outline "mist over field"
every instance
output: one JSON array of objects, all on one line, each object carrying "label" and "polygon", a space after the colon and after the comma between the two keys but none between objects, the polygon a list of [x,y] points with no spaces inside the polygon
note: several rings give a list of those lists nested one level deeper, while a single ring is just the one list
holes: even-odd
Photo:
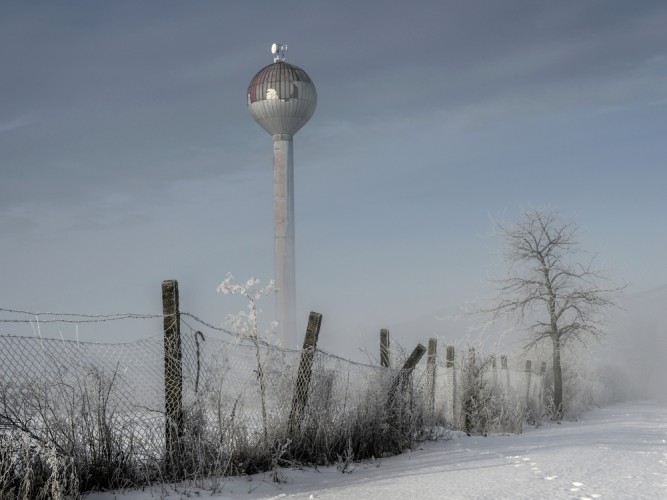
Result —
[{"label": "mist over field", "polygon": [[662,317],[664,308],[667,303],[667,285],[629,296],[622,302],[623,310],[609,313],[609,332],[601,347],[598,362],[616,367],[622,373],[628,385],[621,388],[621,394],[626,391],[627,397],[638,399],[657,399],[667,402],[667,373],[665,365],[665,355],[667,351],[667,330]]}]

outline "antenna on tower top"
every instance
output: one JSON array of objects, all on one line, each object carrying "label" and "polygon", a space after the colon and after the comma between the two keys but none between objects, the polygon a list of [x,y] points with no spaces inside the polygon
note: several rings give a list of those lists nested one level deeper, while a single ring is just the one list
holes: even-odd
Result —
[{"label": "antenna on tower top", "polygon": [[288,49],[288,45],[279,44],[274,42],[271,47],[271,53],[274,54],[274,62],[280,62],[284,61],[285,57],[285,53]]}]

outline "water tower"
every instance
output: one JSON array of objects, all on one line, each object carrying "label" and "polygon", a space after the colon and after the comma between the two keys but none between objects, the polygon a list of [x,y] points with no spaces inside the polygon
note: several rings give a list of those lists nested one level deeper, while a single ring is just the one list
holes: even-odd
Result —
[{"label": "water tower", "polygon": [[249,112],[258,124],[272,136],[273,144],[274,206],[274,242],[275,276],[277,289],[276,300],[276,317],[278,321],[278,333],[284,347],[297,348],[298,340],[296,325],[295,241],[294,218],[294,190],[293,137],[313,115],[317,102],[316,89],[311,79],[303,69],[285,62],[283,57],[288,45],[272,44],[271,51],[274,56],[274,62],[261,69],[252,79],[248,87],[247,98]]}]

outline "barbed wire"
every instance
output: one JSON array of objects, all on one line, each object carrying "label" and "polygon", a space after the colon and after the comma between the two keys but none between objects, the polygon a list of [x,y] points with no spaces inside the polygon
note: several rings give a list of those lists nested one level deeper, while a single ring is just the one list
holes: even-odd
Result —
[{"label": "barbed wire", "polygon": [[[0,318],[0,323],[32,323],[35,321],[42,323],[91,323],[132,319],[154,319],[166,317],[162,314],[123,313],[109,314],[101,314],[97,315],[76,313],[42,312],[36,312],[14,309],[0,308],[0,312],[12,314],[22,314],[35,317],[32,319],[18,319],[14,318],[8,319]],[[46,316],[48,319],[40,319],[40,316]]]},{"label": "barbed wire", "polygon": [[[217,327],[199,318],[191,313],[185,312],[181,312],[180,314],[182,322],[195,333],[198,330],[183,320],[183,316],[189,317],[202,325],[215,331],[221,332],[233,336],[238,340],[245,340],[243,341],[253,340],[237,332],[232,331],[222,327]],[[332,353],[317,348],[317,351],[334,359],[347,362],[359,366],[378,368],[377,366],[369,363],[356,362]],[[256,339],[258,344],[264,347],[275,349],[287,352],[297,352],[301,349],[292,349],[274,345],[260,338]]]},{"label": "barbed wire", "polygon": [[[185,317],[189,318],[210,330],[231,336],[235,342],[255,342],[264,347],[289,352],[301,351],[298,349],[290,349],[270,343],[261,338],[254,339],[235,331],[220,326],[216,326],[187,311],[182,311],[167,315],[163,314],[127,313],[101,314],[68,313],[56,312],[38,312],[16,309],[0,308],[0,313],[21,314],[34,317],[29,319],[18,319],[14,318],[8,319],[0,318],[0,323],[29,324],[68,323],[73,324],[94,323],[138,319],[163,319],[176,316],[180,319],[182,323],[190,329],[192,333],[197,333],[199,329],[185,321]],[[356,365],[377,368],[371,363],[358,362],[317,348],[317,351],[329,357]],[[436,355],[436,365],[440,368],[446,368],[446,360]],[[537,365],[529,371],[535,374],[540,374]],[[4,332],[3,336],[13,336]],[[464,361],[456,360],[456,364]],[[43,319],[44,315],[48,318]]]},{"label": "barbed wire", "polygon": [[180,312],[181,320],[182,322],[184,316],[192,319],[198,323],[210,329],[231,335],[235,337],[241,338],[243,337],[240,333],[232,331],[222,327],[217,327],[203,320],[191,313],[187,312]]}]

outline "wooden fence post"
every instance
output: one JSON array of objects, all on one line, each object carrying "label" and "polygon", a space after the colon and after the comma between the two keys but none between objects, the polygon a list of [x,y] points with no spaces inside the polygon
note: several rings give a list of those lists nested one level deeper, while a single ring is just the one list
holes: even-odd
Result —
[{"label": "wooden fence post", "polygon": [[402,370],[406,371],[409,370],[413,370],[423,356],[427,349],[420,343],[418,344],[404,364]]},{"label": "wooden fence post", "polygon": [[454,346],[447,346],[446,353],[446,367],[449,368],[453,368],[454,366]]},{"label": "wooden fence post", "polygon": [[455,350],[454,346],[447,346],[446,353],[446,368],[451,371],[451,399],[450,403],[451,413],[451,424],[455,424],[458,419],[457,404],[456,372],[455,365]]},{"label": "wooden fence post", "polygon": [[508,367],[508,360],[506,355],[501,355],[501,370],[505,370],[506,380],[506,390],[509,391],[510,387],[510,375]]},{"label": "wooden fence post", "polygon": [[547,364],[547,363],[543,361],[540,366],[540,373],[539,388],[538,395],[540,407],[540,409],[542,404],[544,395],[544,387]]},{"label": "wooden fence post", "polygon": [[182,373],[179,301],[178,282],[174,280],[164,280],[162,284],[164,347],[164,386],[165,408],[165,441],[167,457],[167,467],[171,473],[178,468],[178,462],[180,446],[180,440],[183,435]]},{"label": "wooden fence post", "polygon": [[[468,386],[468,390],[472,389],[472,386],[477,386],[477,378],[481,376],[477,369],[476,363],[475,348],[470,346],[468,353],[468,360],[466,368],[464,383]],[[474,400],[472,399],[470,393],[466,394],[464,391],[464,399],[462,403],[463,409],[464,430],[469,436],[472,430],[472,417]]]},{"label": "wooden fence post", "polygon": [[390,346],[389,329],[380,329],[380,356],[381,366],[386,367],[390,367]]},{"label": "wooden fence post", "polygon": [[498,378],[497,367],[496,356],[494,353],[491,357],[492,369],[493,385],[494,389],[498,387]]},{"label": "wooden fence post", "polygon": [[428,396],[430,417],[433,418],[435,411],[435,397],[436,375],[436,362],[437,340],[436,338],[430,338],[428,343],[427,360],[427,387],[429,392]]},{"label": "wooden fence post", "polygon": [[528,406],[530,403],[530,391],[532,371],[531,368],[532,368],[532,364],[531,360],[526,360],[525,366],[526,378],[526,405]]},{"label": "wooden fence post", "polygon": [[288,424],[290,435],[299,429],[303,417],[303,413],[308,399],[314,355],[319,335],[322,318],[322,314],[315,312],[311,312],[309,318],[303,345],[294,394]]}]

